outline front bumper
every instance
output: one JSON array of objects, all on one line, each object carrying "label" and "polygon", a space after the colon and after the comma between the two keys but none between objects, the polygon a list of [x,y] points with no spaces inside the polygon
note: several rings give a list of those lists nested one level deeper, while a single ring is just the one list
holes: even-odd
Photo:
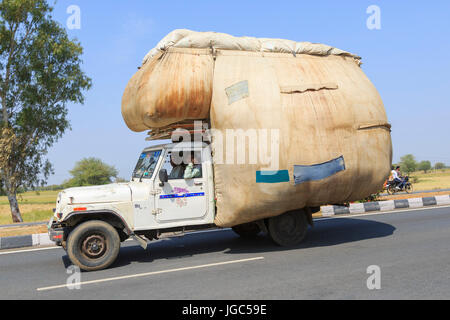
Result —
[{"label": "front bumper", "polygon": [[61,226],[58,222],[54,222],[53,218],[49,221],[48,228],[48,234],[51,241],[55,242],[56,245],[61,246],[65,243],[68,233],[68,228],[64,227]]}]

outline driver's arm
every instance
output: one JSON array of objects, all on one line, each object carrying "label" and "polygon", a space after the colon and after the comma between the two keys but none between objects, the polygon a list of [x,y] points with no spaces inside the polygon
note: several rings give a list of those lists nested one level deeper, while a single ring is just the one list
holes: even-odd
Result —
[{"label": "driver's arm", "polygon": [[184,174],[184,179],[190,179],[200,177],[201,172],[200,171],[199,169],[194,167],[193,164],[194,163],[189,163],[186,168]]}]

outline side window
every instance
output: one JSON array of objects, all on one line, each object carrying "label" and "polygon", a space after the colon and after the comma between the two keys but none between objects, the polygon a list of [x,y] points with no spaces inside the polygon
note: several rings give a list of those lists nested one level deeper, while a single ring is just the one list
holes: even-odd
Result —
[{"label": "side window", "polygon": [[186,162],[187,166],[185,170],[184,178],[187,179],[202,178],[203,175],[202,170],[202,156],[201,158],[202,152],[200,151],[196,151],[194,152],[189,152],[185,158],[186,159],[185,164]]},{"label": "side window", "polygon": [[163,164],[162,169],[166,169],[168,176],[169,180],[182,179],[184,179],[184,173],[186,166],[183,162],[179,163],[180,161],[176,155],[171,152],[168,152],[164,160]]},{"label": "side window", "polygon": [[[201,159],[202,151],[189,152],[183,151],[185,152],[168,152],[165,158],[163,163],[162,168],[166,170],[168,175],[169,180],[193,178],[202,178],[202,157]],[[193,167],[186,170],[189,163],[193,163]]]},{"label": "side window", "polygon": [[200,172],[197,178],[202,178],[203,176],[202,167],[203,161],[202,156],[202,152],[200,151],[195,151],[193,157],[194,163],[194,167],[198,169]]}]

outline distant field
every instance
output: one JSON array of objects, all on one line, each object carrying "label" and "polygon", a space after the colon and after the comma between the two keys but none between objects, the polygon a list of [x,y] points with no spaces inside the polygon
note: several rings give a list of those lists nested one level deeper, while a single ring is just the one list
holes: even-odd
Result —
[{"label": "distant field", "polygon": [[446,169],[444,170],[439,170],[435,172],[434,170],[427,173],[419,172],[413,173],[409,176],[418,178],[420,180],[416,183],[413,182],[414,191],[425,190],[449,189],[450,189],[450,169]]},{"label": "distant field", "polygon": [[[34,191],[20,194],[17,197],[24,222],[30,222],[45,221],[49,220],[52,214],[52,210],[55,206],[58,191],[43,191],[38,194]],[[8,200],[6,196],[0,196],[0,225],[8,224],[12,224],[11,212]]]}]

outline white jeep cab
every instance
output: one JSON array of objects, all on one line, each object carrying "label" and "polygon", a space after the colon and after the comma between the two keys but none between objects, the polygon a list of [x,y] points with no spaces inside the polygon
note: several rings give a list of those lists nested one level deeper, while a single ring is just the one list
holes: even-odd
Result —
[{"label": "white jeep cab", "polygon": [[[137,241],[145,250],[148,240],[158,239],[162,236],[177,235],[181,233],[209,228],[214,228],[215,204],[213,170],[210,145],[203,143],[175,143],[155,146],[144,149],[139,158],[130,182],[97,186],[81,187],[65,189],[58,195],[55,212],[48,224],[50,239],[65,249],[71,261],[83,270],[92,271],[106,268],[114,262],[118,255],[121,242],[131,237]],[[311,214],[318,209],[306,209],[286,213],[277,217],[233,227],[234,231],[243,237],[254,236],[264,230],[278,245],[295,245],[302,241],[306,234],[308,222],[312,224]],[[188,158],[192,159],[196,173],[191,177],[185,178],[187,168],[185,164]],[[173,161],[182,158],[186,161]]]}]

